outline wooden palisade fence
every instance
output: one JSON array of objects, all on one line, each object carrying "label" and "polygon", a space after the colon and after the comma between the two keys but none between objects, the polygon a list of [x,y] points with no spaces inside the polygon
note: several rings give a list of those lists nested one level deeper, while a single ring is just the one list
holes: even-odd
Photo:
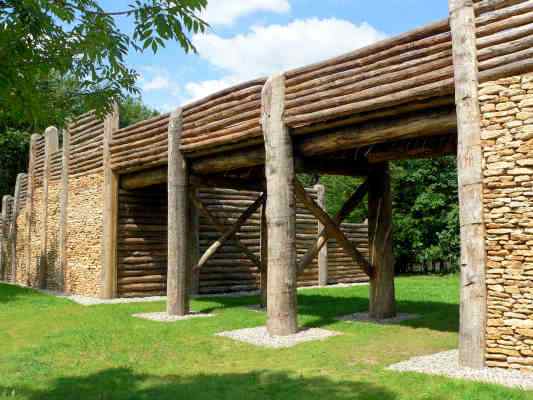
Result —
[{"label": "wooden palisade fence", "polygon": [[[530,213],[533,196],[528,184],[533,178],[532,136],[533,116],[533,0],[450,0],[450,18],[325,61],[236,85],[165,114],[119,130],[116,111],[103,120],[92,112],[78,117],[65,128],[60,156],[55,148],[57,129],[32,137],[28,175],[20,178],[11,218],[6,205],[2,221],[16,222],[15,261],[8,263],[17,281],[38,286],[60,270],[64,290],[108,298],[116,295],[167,292],[167,313],[178,316],[188,313],[189,293],[261,287],[268,312],[267,328],[271,334],[288,335],[298,331],[296,288],[299,283],[370,280],[369,311],[374,318],[387,318],[396,315],[389,161],[457,153],[461,225],[461,275],[460,360],[463,365],[531,369],[531,282],[533,260]],[[305,190],[298,179],[298,173],[329,174],[361,177],[361,182],[336,215],[330,216],[323,208],[319,189]],[[368,228],[341,224],[362,200],[368,199]],[[59,226],[57,235],[46,229],[50,222]],[[50,207],[51,199],[58,199],[59,210]],[[327,258],[329,267],[320,266]]]}]

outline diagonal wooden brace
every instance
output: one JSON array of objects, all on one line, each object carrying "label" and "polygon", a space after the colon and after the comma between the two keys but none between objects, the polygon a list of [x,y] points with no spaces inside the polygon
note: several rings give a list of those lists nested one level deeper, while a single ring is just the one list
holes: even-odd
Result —
[{"label": "diagonal wooden brace", "polygon": [[[266,194],[264,192],[253,204],[252,203],[231,227],[230,229],[226,229],[226,225],[211,213],[203,203],[192,193],[190,193],[190,198],[193,203],[204,215],[209,221],[222,235],[219,239],[212,244],[203,254],[195,268],[197,269],[201,268],[218,249],[229,239],[237,233],[241,226],[253,213],[257,211],[264,202],[266,198]],[[233,239],[242,252],[246,255],[260,271],[262,268],[262,264],[259,258],[251,251],[235,236]]]},{"label": "diagonal wooden brace", "polygon": [[361,265],[363,270],[367,275],[372,276],[372,267],[365,257],[360,253],[353,243],[349,241],[345,235],[326,212],[311,198],[297,178],[294,181],[294,185],[295,193],[298,198],[320,221],[324,225],[328,235],[334,238],[337,242],[352,259],[357,263]]},{"label": "diagonal wooden brace", "polygon": [[[362,183],[344,204],[332,221],[338,226],[355,208],[364,198],[368,192],[369,184],[367,179]],[[326,245],[329,237],[326,227],[325,226],[320,233],[317,240],[307,251],[298,267],[297,273],[300,274],[309,266],[316,257],[324,245]]]}]

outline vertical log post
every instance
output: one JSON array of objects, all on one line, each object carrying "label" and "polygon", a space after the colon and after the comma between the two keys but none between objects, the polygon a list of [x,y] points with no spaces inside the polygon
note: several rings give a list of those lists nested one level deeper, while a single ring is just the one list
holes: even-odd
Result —
[{"label": "vertical log post", "polygon": [[11,227],[10,237],[11,253],[11,266],[12,276],[11,283],[17,283],[17,237],[18,233],[17,218],[20,212],[21,195],[21,191],[22,181],[26,176],[23,172],[17,175],[15,187],[14,198],[13,221]]},{"label": "vertical log post", "polygon": [[1,210],[0,233],[0,281],[7,281],[7,236],[6,234],[9,226],[8,219],[8,215],[9,195],[4,195],[2,198]]},{"label": "vertical log post", "polygon": [[26,221],[25,244],[24,248],[26,265],[26,285],[33,285],[33,281],[31,273],[33,264],[31,247],[32,239],[31,231],[34,194],[35,182],[35,168],[36,148],[37,142],[40,138],[40,134],[32,134],[30,140],[29,160],[27,189],[26,210]]},{"label": "vertical log post", "polygon": [[190,259],[188,253],[189,226],[188,193],[188,171],[186,162],[179,148],[182,134],[182,110],[178,109],[172,113],[169,123],[168,134],[168,258],[167,281],[167,314],[175,316],[183,316],[189,312],[189,291],[187,287],[188,279],[187,272]]},{"label": "vertical log post", "polygon": [[105,118],[104,123],[103,154],[104,184],[103,224],[102,256],[103,260],[102,267],[101,288],[100,297],[104,299],[110,299],[116,297],[117,293],[117,240],[118,218],[118,199],[119,179],[118,175],[111,169],[111,151],[110,147],[114,131],[118,130],[119,126],[119,116],[116,104],[112,113]]},{"label": "vertical log post", "polygon": [[45,153],[43,179],[43,190],[42,219],[40,237],[41,237],[40,246],[39,277],[39,287],[43,289],[47,287],[48,267],[48,196],[49,178],[51,166],[51,155],[58,150],[58,132],[57,128],[52,126],[46,129],[44,134],[45,142]]},{"label": "vertical log post", "polygon": [[[319,286],[327,286],[328,282],[328,248],[327,243],[320,249],[318,256],[318,282]],[[318,184],[313,187],[317,192],[317,204],[321,206],[325,211],[325,186]],[[318,236],[322,233],[324,226],[319,220],[318,223]]]},{"label": "vertical log post", "polygon": [[[199,295],[200,273],[198,269],[194,268],[197,264],[200,258],[199,235],[199,217],[198,210],[192,202],[189,202],[189,226],[190,232],[188,236],[188,252],[190,260],[188,267],[188,272],[190,275],[190,295]],[[191,188],[191,190],[197,190],[192,188]]]},{"label": "vertical log post", "polygon": [[64,285],[68,280],[66,276],[68,269],[67,236],[67,217],[69,178],[70,139],[70,135],[68,129],[65,129],[61,132],[63,133],[62,154],[62,163],[61,182],[59,220],[59,262],[61,273],[61,282],[59,282],[59,286],[63,292],[68,292],[69,288]]},{"label": "vertical log post", "polygon": [[474,8],[472,0],[449,0],[450,20],[452,39],[458,135],[457,167],[459,189],[461,249],[460,329],[459,336],[459,364],[471,368],[483,368],[485,364],[485,340],[487,296],[485,282],[486,261],[485,240],[485,229],[483,217],[483,186],[480,111],[478,99],[478,72]]},{"label": "vertical log post", "polygon": [[261,307],[266,309],[268,300],[267,298],[268,278],[268,232],[266,212],[266,207],[264,202],[261,210],[260,233],[260,258],[261,262],[260,281],[260,293],[261,301],[260,303]]},{"label": "vertical log post", "polygon": [[298,332],[297,315],[296,272],[295,218],[294,178],[295,180],[293,148],[288,128],[284,123],[282,119],[284,108],[285,86],[285,80],[283,75],[275,75],[268,80],[263,88],[262,95],[262,126],[265,144],[265,171],[268,197],[266,204],[266,212],[268,236],[268,249],[267,328],[270,335],[289,335]]},{"label": "vertical log post", "polygon": [[370,279],[369,298],[369,314],[371,318],[380,319],[393,318],[396,314],[394,279],[394,262],[392,240],[392,200],[390,188],[390,176],[388,162],[373,165],[369,174],[368,207],[368,224],[370,263],[373,267],[373,273]]}]

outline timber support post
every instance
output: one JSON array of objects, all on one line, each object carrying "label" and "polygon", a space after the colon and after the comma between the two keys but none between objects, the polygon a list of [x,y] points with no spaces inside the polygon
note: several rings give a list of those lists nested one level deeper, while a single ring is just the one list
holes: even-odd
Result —
[{"label": "timber support post", "polygon": [[[327,286],[328,282],[328,247],[326,242],[319,251],[318,256],[318,286]],[[325,188],[322,184],[318,184],[313,187],[317,192],[317,204],[325,210]],[[317,233],[320,237],[320,235],[325,226],[318,219],[318,228]]]},{"label": "timber support post", "polygon": [[1,208],[0,235],[0,281],[4,281],[7,280],[7,234],[9,224],[8,217],[9,195],[4,195],[2,198]]},{"label": "timber support post", "polygon": [[265,145],[265,172],[268,197],[266,204],[266,213],[268,237],[268,241],[267,326],[269,334],[280,336],[295,334],[298,330],[297,316],[296,269],[296,238],[295,198],[294,185],[295,173],[292,141],[288,129],[283,120],[285,89],[285,79],[283,75],[275,75],[268,80],[262,89],[262,114],[261,119]]},{"label": "timber support post", "polygon": [[38,134],[32,134],[30,140],[29,166],[28,169],[27,195],[26,204],[26,216],[25,247],[26,276],[26,280],[25,284],[32,285],[35,278],[32,274],[32,267],[33,263],[31,246],[32,244],[32,234],[31,236],[32,228],[33,210],[35,183],[35,163],[37,147],[37,143],[41,136]]},{"label": "timber support post", "polygon": [[22,181],[27,175],[23,173],[18,173],[16,180],[14,195],[13,216],[13,221],[11,225],[10,237],[11,255],[11,269],[12,273],[11,280],[12,283],[17,283],[17,236],[18,232],[17,219],[20,211],[21,199],[22,185]]},{"label": "timber support post", "polygon": [[472,0],[449,0],[450,19],[454,68],[458,140],[457,154],[458,186],[460,209],[461,257],[460,319],[459,338],[459,362],[461,366],[473,368],[483,368],[485,364],[486,341],[485,336],[487,313],[487,297],[485,281],[486,265],[485,234],[483,211],[483,186],[480,107],[478,97],[478,66],[476,40],[475,12]]},{"label": "timber support post", "polygon": [[104,179],[103,208],[103,231],[102,256],[103,260],[101,281],[102,281],[100,297],[104,299],[110,299],[117,296],[117,254],[118,204],[119,176],[111,169],[111,143],[114,132],[119,129],[119,116],[117,106],[114,104],[113,111],[104,119],[103,158]]},{"label": "timber support post", "polygon": [[370,263],[373,267],[373,272],[370,277],[369,298],[369,314],[372,319],[384,319],[396,316],[396,310],[394,280],[394,263],[392,239],[392,200],[390,186],[390,175],[388,163],[374,164],[370,171],[368,180],[369,184],[368,195],[368,227]]},{"label": "timber support post", "polygon": [[62,139],[62,161],[61,182],[59,220],[59,262],[61,273],[60,275],[62,280],[59,285],[63,291],[68,292],[66,285],[67,280],[66,275],[68,266],[67,247],[67,216],[68,198],[69,178],[70,136],[68,128],[67,128],[62,131],[63,134]]},{"label": "timber support post", "polygon": [[[189,202],[189,227],[190,231],[188,245],[189,243],[189,257],[190,259],[188,268],[188,272],[190,275],[190,295],[198,295],[200,287],[200,271],[194,267],[198,264],[200,253],[200,248],[199,237],[200,229],[198,208],[191,202]],[[190,188],[194,192],[198,189]]]},{"label": "timber support post", "polygon": [[186,162],[179,148],[182,134],[182,110],[178,109],[172,113],[169,123],[168,134],[168,258],[167,281],[167,314],[174,316],[185,316],[189,311],[188,273],[190,258],[188,254],[189,222],[188,197],[188,170]]},{"label": "timber support post", "polygon": [[265,309],[267,308],[268,298],[267,300],[268,277],[268,232],[266,212],[266,201],[268,201],[268,195],[263,204],[261,209],[260,232],[260,259],[261,263],[260,276],[260,306]]},{"label": "timber support post", "polygon": [[48,197],[49,178],[51,165],[51,155],[57,151],[59,147],[58,136],[58,132],[57,128],[52,126],[46,129],[44,134],[45,144],[45,153],[43,179],[43,186],[42,219],[40,235],[40,247],[39,270],[39,287],[43,289],[47,287],[48,269]]}]

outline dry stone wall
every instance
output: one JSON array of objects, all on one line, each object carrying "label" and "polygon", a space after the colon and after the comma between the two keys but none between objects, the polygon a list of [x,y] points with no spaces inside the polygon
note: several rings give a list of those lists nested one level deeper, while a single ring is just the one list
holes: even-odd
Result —
[{"label": "dry stone wall", "polygon": [[61,182],[55,180],[48,183],[47,219],[47,223],[46,227],[47,233],[46,262],[46,270],[47,274],[46,279],[46,287],[53,290],[63,290],[63,272],[61,269],[59,255],[59,229],[60,207]]},{"label": "dry stone wall", "polygon": [[533,74],[521,76],[516,76],[480,85],[480,89],[484,182],[484,213],[486,229],[488,313],[486,358],[488,366],[533,371]]},{"label": "dry stone wall", "polygon": [[68,269],[65,284],[65,290],[70,293],[81,294],[89,296],[98,296],[101,285],[100,281],[101,267],[103,220],[103,176],[100,172],[90,175],[69,179],[68,194],[69,194],[67,212],[67,249]]}]

